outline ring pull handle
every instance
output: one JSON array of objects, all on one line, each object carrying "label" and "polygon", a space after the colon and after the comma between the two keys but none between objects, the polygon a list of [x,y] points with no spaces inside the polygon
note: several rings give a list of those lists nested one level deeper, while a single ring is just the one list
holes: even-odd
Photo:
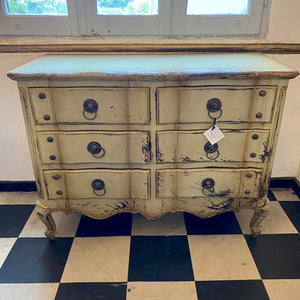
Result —
[{"label": "ring pull handle", "polygon": [[208,101],[206,106],[208,111],[208,114],[209,118],[214,119],[219,119],[222,115],[222,108],[221,110],[222,104],[219,98],[213,98]]},{"label": "ring pull handle", "polygon": [[202,193],[207,196],[212,196],[215,192],[214,185],[215,187],[215,181],[211,178],[207,178],[202,181]]},{"label": "ring pull handle", "polygon": [[100,179],[97,179],[93,180],[93,181],[91,185],[93,189],[93,193],[98,196],[102,196],[106,194],[106,190],[104,181]]},{"label": "ring pull handle", "polygon": [[93,99],[88,99],[84,101],[83,106],[83,115],[85,119],[89,120],[93,120],[97,117],[98,103]]},{"label": "ring pull handle", "polygon": [[216,160],[219,156],[220,153],[218,149],[218,145],[216,142],[213,146],[210,142],[207,142],[204,146],[204,150],[206,153],[207,158],[211,160]]},{"label": "ring pull handle", "polygon": [[102,158],[105,154],[105,149],[97,142],[93,141],[88,144],[87,149],[95,158]]}]

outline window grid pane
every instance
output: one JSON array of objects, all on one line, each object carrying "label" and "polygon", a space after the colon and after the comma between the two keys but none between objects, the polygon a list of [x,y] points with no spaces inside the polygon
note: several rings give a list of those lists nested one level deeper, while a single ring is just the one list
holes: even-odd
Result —
[{"label": "window grid pane", "polygon": [[247,15],[249,12],[249,1],[247,0],[192,0],[188,0],[187,9],[187,15]]},{"label": "window grid pane", "polygon": [[128,15],[126,16],[134,15],[142,15],[146,16],[149,15],[158,15],[158,0],[97,0],[97,15]]},{"label": "window grid pane", "polygon": [[67,0],[11,0],[4,0],[6,9],[6,15],[14,15],[33,16],[37,15],[48,16],[67,16],[68,14]]}]

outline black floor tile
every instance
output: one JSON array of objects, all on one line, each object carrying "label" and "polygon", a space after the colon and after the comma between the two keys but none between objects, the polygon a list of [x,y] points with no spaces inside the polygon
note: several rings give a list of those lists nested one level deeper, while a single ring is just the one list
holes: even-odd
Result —
[{"label": "black floor tile", "polygon": [[300,201],[281,201],[280,204],[291,221],[298,231],[299,233],[300,231]]},{"label": "black floor tile", "polygon": [[0,205],[0,237],[18,237],[18,236],[22,230],[27,220],[31,214],[35,206],[33,205]]},{"label": "black floor tile", "polygon": [[206,281],[196,282],[196,287],[198,299],[213,300],[269,300],[268,296],[262,281],[258,280],[240,280],[236,281]]},{"label": "black floor tile", "polygon": [[101,300],[105,299],[110,300],[126,300],[126,290],[127,286],[126,283],[64,283],[59,285],[55,300],[70,300],[68,299],[77,300]]},{"label": "black floor tile", "polygon": [[234,212],[226,212],[207,219],[203,219],[189,213],[184,213],[184,216],[187,233],[189,235],[194,235],[217,234],[242,234],[242,232],[238,222],[235,216]]},{"label": "black floor tile", "polygon": [[245,236],[247,242],[262,279],[300,279],[300,235],[296,234],[271,234],[267,235],[260,235],[256,240],[249,235]]},{"label": "black floor tile", "polygon": [[269,200],[272,201],[277,201],[277,199],[273,192],[269,189],[268,191],[268,195],[267,195]]},{"label": "black floor tile", "polygon": [[85,237],[108,236],[118,236],[131,235],[132,221],[132,214],[126,213],[121,213],[102,220],[94,219],[90,218],[86,216],[82,216],[77,230],[76,237]]},{"label": "black floor tile", "polygon": [[0,283],[36,283],[59,282],[72,244],[73,238],[56,238],[53,242],[49,242],[47,238],[18,238],[3,265],[0,271]]},{"label": "black floor tile", "polygon": [[172,236],[168,237],[164,236],[132,236],[131,241],[128,281],[193,281],[194,279],[188,243],[186,236]]}]

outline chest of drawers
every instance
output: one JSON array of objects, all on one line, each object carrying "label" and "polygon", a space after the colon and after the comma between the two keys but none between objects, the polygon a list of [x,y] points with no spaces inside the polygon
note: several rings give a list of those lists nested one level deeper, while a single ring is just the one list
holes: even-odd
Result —
[{"label": "chest of drawers", "polygon": [[[77,212],[96,218],[106,218],[114,214],[124,212],[140,213],[150,219],[157,219],[167,212],[186,211],[205,218],[224,212],[248,208],[255,211],[250,225],[253,236],[260,234],[260,224],[267,214],[267,193],[286,92],[289,79],[297,76],[298,72],[287,67],[268,57],[258,54],[181,54],[177,55],[51,55],[42,57],[10,72],[8,76],[18,82],[39,196],[36,206],[37,214],[47,227],[46,236],[52,240],[55,236],[56,227],[51,215],[55,211]],[[212,146],[203,133],[216,125],[225,137]]]}]

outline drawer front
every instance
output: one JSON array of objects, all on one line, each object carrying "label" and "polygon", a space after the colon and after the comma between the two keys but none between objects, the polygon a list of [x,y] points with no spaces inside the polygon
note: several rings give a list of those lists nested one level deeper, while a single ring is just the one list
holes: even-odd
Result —
[{"label": "drawer front", "polygon": [[261,179],[263,170],[261,169],[225,169],[221,168],[215,169],[174,169],[156,170],[156,198],[174,198],[209,197],[230,197],[234,198],[241,197],[254,198],[259,197]]},{"label": "drawer front", "polygon": [[186,163],[208,161],[217,161],[240,162],[244,161],[249,162],[263,162],[268,143],[269,135],[269,131],[265,130],[241,130],[237,131],[229,130],[222,130],[225,136],[222,140],[212,146],[203,134],[204,130],[197,130],[192,131],[161,131],[157,133],[157,163]]},{"label": "drawer front", "polygon": [[149,170],[96,170],[58,170],[44,171],[44,176],[47,186],[49,199],[61,199],[100,198],[123,199],[149,199],[150,174]]},{"label": "drawer front", "polygon": [[217,118],[218,122],[270,122],[271,120],[273,107],[276,95],[277,87],[271,87],[259,86],[254,87],[228,86],[224,87],[216,86],[208,87],[180,87],[158,88],[157,95],[157,123],[161,124],[176,123],[212,123],[212,118]]},{"label": "drawer front", "polygon": [[76,123],[115,124],[149,124],[149,117],[150,113],[149,108],[149,88],[30,88],[30,97],[36,124]]},{"label": "drawer front", "polygon": [[93,131],[79,132],[50,132],[38,132],[37,136],[40,153],[41,161],[46,164],[57,163],[71,164],[76,163],[93,163],[97,162],[102,163],[140,163],[142,164],[149,163],[150,159],[150,136],[149,132],[134,131],[114,132]]}]

